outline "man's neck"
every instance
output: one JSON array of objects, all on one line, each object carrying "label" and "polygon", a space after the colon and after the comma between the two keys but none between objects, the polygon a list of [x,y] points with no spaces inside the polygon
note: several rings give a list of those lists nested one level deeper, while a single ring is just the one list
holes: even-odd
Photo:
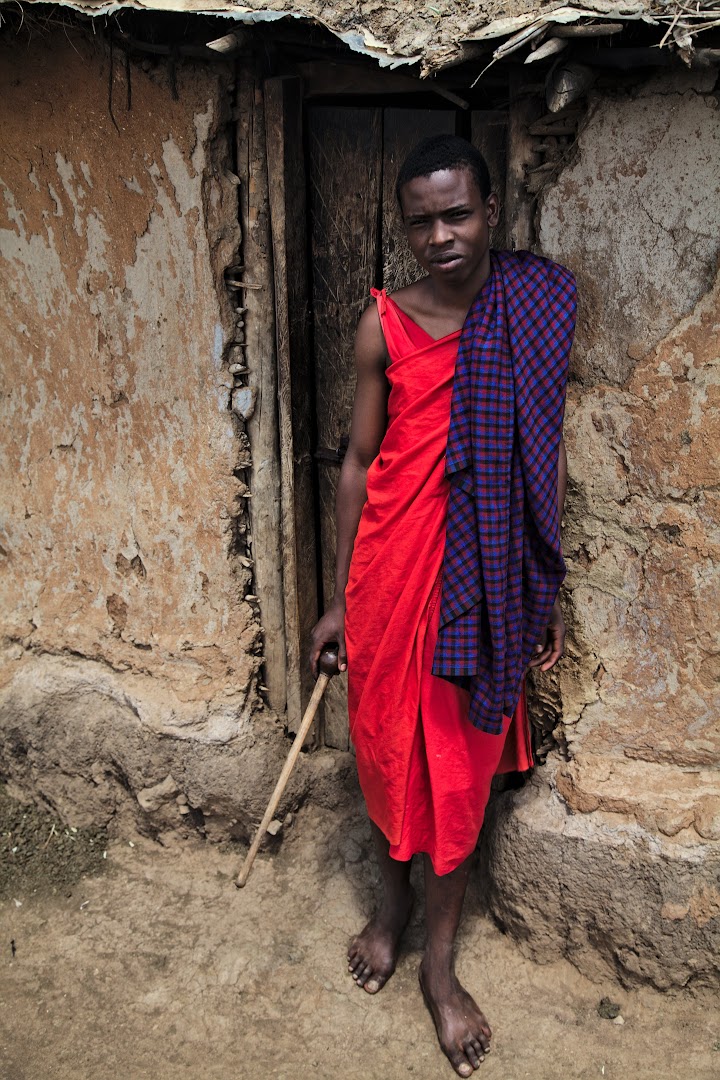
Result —
[{"label": "man's neck", "polygon": [[489,278],[491,270],[490,254],[489,250],[481,266],[467,281],[460,283],[445,282],[432,278],[428,279],[433,306],[438,310],[468,312],[478,294]]}]

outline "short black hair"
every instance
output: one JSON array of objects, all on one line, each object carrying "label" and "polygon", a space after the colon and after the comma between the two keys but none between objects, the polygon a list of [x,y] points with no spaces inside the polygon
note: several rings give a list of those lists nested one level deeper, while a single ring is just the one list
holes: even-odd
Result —
[{"label": "short black hair", "polygon": [[464,168],[468,169],[473,177],[483,199],[487,199],[493,189],[487,163],[481,152],[465,139],[455,135],[441,134],[428,137],[416,145],[405,160],[398,173],[395,190],[397,199],[402,209],[401,190],[404,185],[419,177],[427,177],[437,171]]}]

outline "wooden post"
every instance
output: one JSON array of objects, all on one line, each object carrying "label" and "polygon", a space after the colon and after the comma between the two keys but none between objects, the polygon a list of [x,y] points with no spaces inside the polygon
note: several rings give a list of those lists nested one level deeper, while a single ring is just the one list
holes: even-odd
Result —
[{"label": "wooden post", "polygon": [[240,182],[240,205],[242,232],[243,280],[257,286],[238,293],[245,309],[245,350],[249,386],[256,391],[255,409],[247,424],[253,464],[250,475],[250,518],[255,582],[264,630],[265,675],[271,707],[282,716],[286,706],[286,672],[281,537],[279,446],[276,397],[277,393],[272,257],[269,219],[264,107],[262,88],[251,61],[243,58],[238,68],[237,111],[237,165]]},{"label": "wooden post", "polygon": [[543,102],[535,90],[531,90],[523,84],[523,73],[516,69],[510,75],[510,99],[508,137],[508,159],[506,201],[507,240],[510,247],[515,250],[532,248],[535,238],[534,214],[535,210],[535,200],[528,190],[526,182],[527,169],[537,166],[540,162],[540,155],[535,151],[533,138],[528,128],[540,117]]},{"label": "wooden post", "polygon": [[[310,631],[317,620],[318,581],[317,583],[312,445],[312,376],[309,337],[309,304],[306,251],[306,199],[302,128],[302,89],[299,78],[272,78],[265,82],[265,107],[269,197],[274,271],[281,483],[282,563],[287,666],[287,729],[297,732],[303,710],[314,689],[308,661]],[[322,736],[315,725],[316,741]]]},{"label": "wooden post", "polygon": [[494,192],[499,196],[501,210],[498,225],[492,230],[491,237],[492,248],[503,249],[508,246],[507,231],[507,198],[506,189],[508,116],[507,111],[493,110],[473,111],[471,118],[471,141],[484,156],[489,168]]}]

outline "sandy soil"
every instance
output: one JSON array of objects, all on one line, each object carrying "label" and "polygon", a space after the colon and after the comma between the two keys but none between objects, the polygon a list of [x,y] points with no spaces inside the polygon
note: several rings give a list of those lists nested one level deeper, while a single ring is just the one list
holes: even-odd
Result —
[{"label": "sandy soil", "polygon": [[[396,976],[375,999],[363,993],[348,978],[344,961],[345,943],[371,910],[374,876],[369,834],[359,804],[343,815],[309,806],[298,815],[278,851],[260,856],[245,890],[237,891],[233,882],[243,851],[186,840],[166,848],[137,836],[109,842],[103,872],[73,883],[14,879],[12,894],[0,900],[0,1076],[5,1080],[225,1080],[324,1078],[451,1078],[454,1074],[436,1046],[432,1024],[419,994],[416,975],[422,941],[422,903],[418,906]],[[649,991],[624,992],[611,982],[594,986],[564,962],[542,967],[532,964],[483,916],[476,890],[468,898],[458,970],[485,1008],[495,1031],[494,1048],[479,1072],[488,1080],[618,1078],[625,1080],[715,1080],[720,1074],[720,1021],[716,1000],[709,995],[672,997]],[[597,1007],[604,996],[620,1004],[624,1025],[600,1017]]]}]

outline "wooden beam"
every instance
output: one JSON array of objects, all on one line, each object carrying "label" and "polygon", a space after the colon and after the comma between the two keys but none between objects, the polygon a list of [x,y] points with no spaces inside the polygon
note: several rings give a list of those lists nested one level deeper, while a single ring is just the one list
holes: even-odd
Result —
[{"label": "wooden beam", "polygon": [[306,99],[344,95],[360,95],[366,98],[372,94],[436,94],[458,107],[465,109],[469,107],[468,102],[435,79],[421,80],[408,75],[359,64],[322,61],[299,62],[297,69],[303,80],[303,91]]},{"label": "wooden beam", "polygon": [[256,287],[238,291],[245,314],[245,358],[249,369],[248,384],[256,393],[254,413],[246,423],[253,463],[249,478],[252,495],[249,508],[256,593],[259,599],[264,635],[265,678],[270,706],[282,716],[286,706],[286,674],[284,612],[281,569],[280,472],[276,395],[277,391],[271,241],[269,220],[264,105],[261,82],[252,67],[244,60],[238,67],[237,100],[237,168],[240,181],[240,208],[242,231],[243,280]]},{"label": "wooden beam", "polygon": [[[272,78],[265,82],[266,143],[274,275],[281,490],[282,565],[287,674],[287,727],[295,733],[314,686],[308,663],[310,631],[317,620],[318,585],[317,581],[312,449],[312,384],[306,244],[306,195],[302,132],[302,88],[299,78]],[[320,741],[316,724],[314,742]]]},{"label": "wooden beam", "polygon": [[542,111],[542,100],[523,80],[521,72],[515,67],[510,74],[510,97],[508,139],[508,158],[506,200],[507,242],[513,250],[531,249],[535,239],[534,213],[535,207],[534,200],[527,188],[526,179],[528,170],[537,167],[541,162],[540,156],[535,150],[530,128],[538,119]]},{"label": "wooden beam", "polygon": [[508,115],[505,110],[473,111],[471,118],[471,142],[483,154],[490,170],[492,189],[499,197],[501,210],[498,225],[491,231],[491,243],[494,249],[503,249],[507,247],[506,195]]}]

